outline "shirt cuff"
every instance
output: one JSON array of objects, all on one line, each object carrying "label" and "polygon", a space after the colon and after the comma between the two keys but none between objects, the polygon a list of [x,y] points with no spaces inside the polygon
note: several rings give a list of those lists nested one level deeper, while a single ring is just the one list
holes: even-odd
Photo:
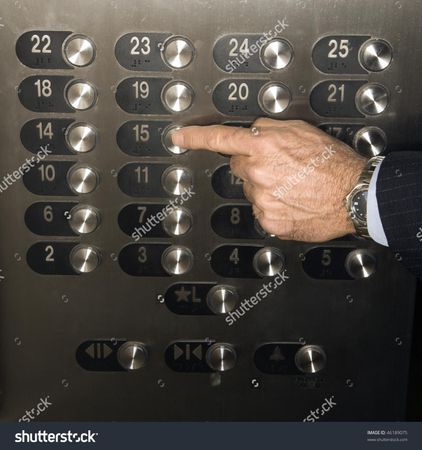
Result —
[{"label": "shirt cuff", "polygon": [[367,204],[367,222],[368,232],[371,238],[376,242],[384,246],[388,247],[388,243],[383,227],[379,212],[378,203],[376,195],[376,188],[379,171],[382,163],[382,161],[375,169],[370,182],[368,191]]}]

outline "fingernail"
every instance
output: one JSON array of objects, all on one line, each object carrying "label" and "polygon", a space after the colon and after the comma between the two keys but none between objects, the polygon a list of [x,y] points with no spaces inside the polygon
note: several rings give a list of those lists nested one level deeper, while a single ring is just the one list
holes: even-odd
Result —
[{"label": "fingernail", "polygon": [[173,145],[181,147],[183,147],[184,143],[184,136],[182,131],[180,130],[176,130],[171,134],[171,138],[173,143]]}]

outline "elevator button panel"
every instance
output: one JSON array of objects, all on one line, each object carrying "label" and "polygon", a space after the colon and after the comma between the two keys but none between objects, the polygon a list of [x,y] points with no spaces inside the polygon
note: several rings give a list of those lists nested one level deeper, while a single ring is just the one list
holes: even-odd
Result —
[{"label": "elevator button panel", "polygon": [[[258,117],[304,120],[346,143],[364,157],[415,148],[421,133],[413,112],[420,106],[422,61],[415,56],[422,39],[414,21],[405,19],[419,14],[412,2],[398,14],[386,6],[382,22],[378,6],[356,0],[344,15],[335,13],[332,0],[309,1],[304,8],[274,9],[267,0],[259,4],[224,2],[217,8],[204,8],[204,3],[181,0],[176,12],[166,0],[107,2],[86,2],[82,15],[72,12],[70,3],[58,8],[46,0],[21,0],[4,5],[0,60],[8,69],[0,93],[2,108],[0,138],[4,148],[0,155],[0,201],[8,219],[2,222],[3,241],[0,250],[0,277],[4,314],[0,390],[5,396],[0,417],[15,421],[16,412],[30,408],[26,400],[43,389],[38,379],[52,386],[64,377],[72,385],[72,396],[44,411],[46,420],[301,420],[323,397],[334,394],[340,406],[330,411],[332,420],[401,420],[405,391],[414,281],[386,248],[348,236],[320,244],[277,239],[263,230],[243,192],[243,181],[231,172],[229,155],[194,150],[172,144],[174,131],[189,125],[220,124],[249,129]],[[21,326],[34,317],[30,339]],[[259,158],[259,135],[253,158]],[[362,326],[362,316],[371,326]],[[365,342],[365,352],[356,343]]]}]

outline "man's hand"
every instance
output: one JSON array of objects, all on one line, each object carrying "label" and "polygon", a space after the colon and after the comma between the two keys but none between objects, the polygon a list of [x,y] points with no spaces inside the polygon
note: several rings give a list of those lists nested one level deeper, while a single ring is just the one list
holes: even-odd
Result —
[{"label": "man's hand", "polygon": [[230,162],[232,173],[244,180],[244,190],[246,198],[252,203],[253,211],[263,229],[269,233],[284,239],[312,242],[322,242],[354,232],[354,227],[345,207],[345,198],[357,182],[366,160],[358,155],[345,144],[303,121],[283,121],[261,118],[256,120],[250,129],[218,125],[185,127],[173,134],[173,144],[190,149],[205,149],[232,155]]}]

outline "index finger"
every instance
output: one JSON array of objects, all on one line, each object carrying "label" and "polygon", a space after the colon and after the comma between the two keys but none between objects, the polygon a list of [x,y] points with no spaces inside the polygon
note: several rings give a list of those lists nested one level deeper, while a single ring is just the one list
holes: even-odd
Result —
[{"label": "index finger", "polygon": [[210,126],[190,126],[179,129],[172,134],[172,138],[173,144],[183,148],[192,149],[203,149],[230,155],[234,155],[251,156],[256,149],[256,140],[248,128],[236,127],[221,125],[212,125]]}]

